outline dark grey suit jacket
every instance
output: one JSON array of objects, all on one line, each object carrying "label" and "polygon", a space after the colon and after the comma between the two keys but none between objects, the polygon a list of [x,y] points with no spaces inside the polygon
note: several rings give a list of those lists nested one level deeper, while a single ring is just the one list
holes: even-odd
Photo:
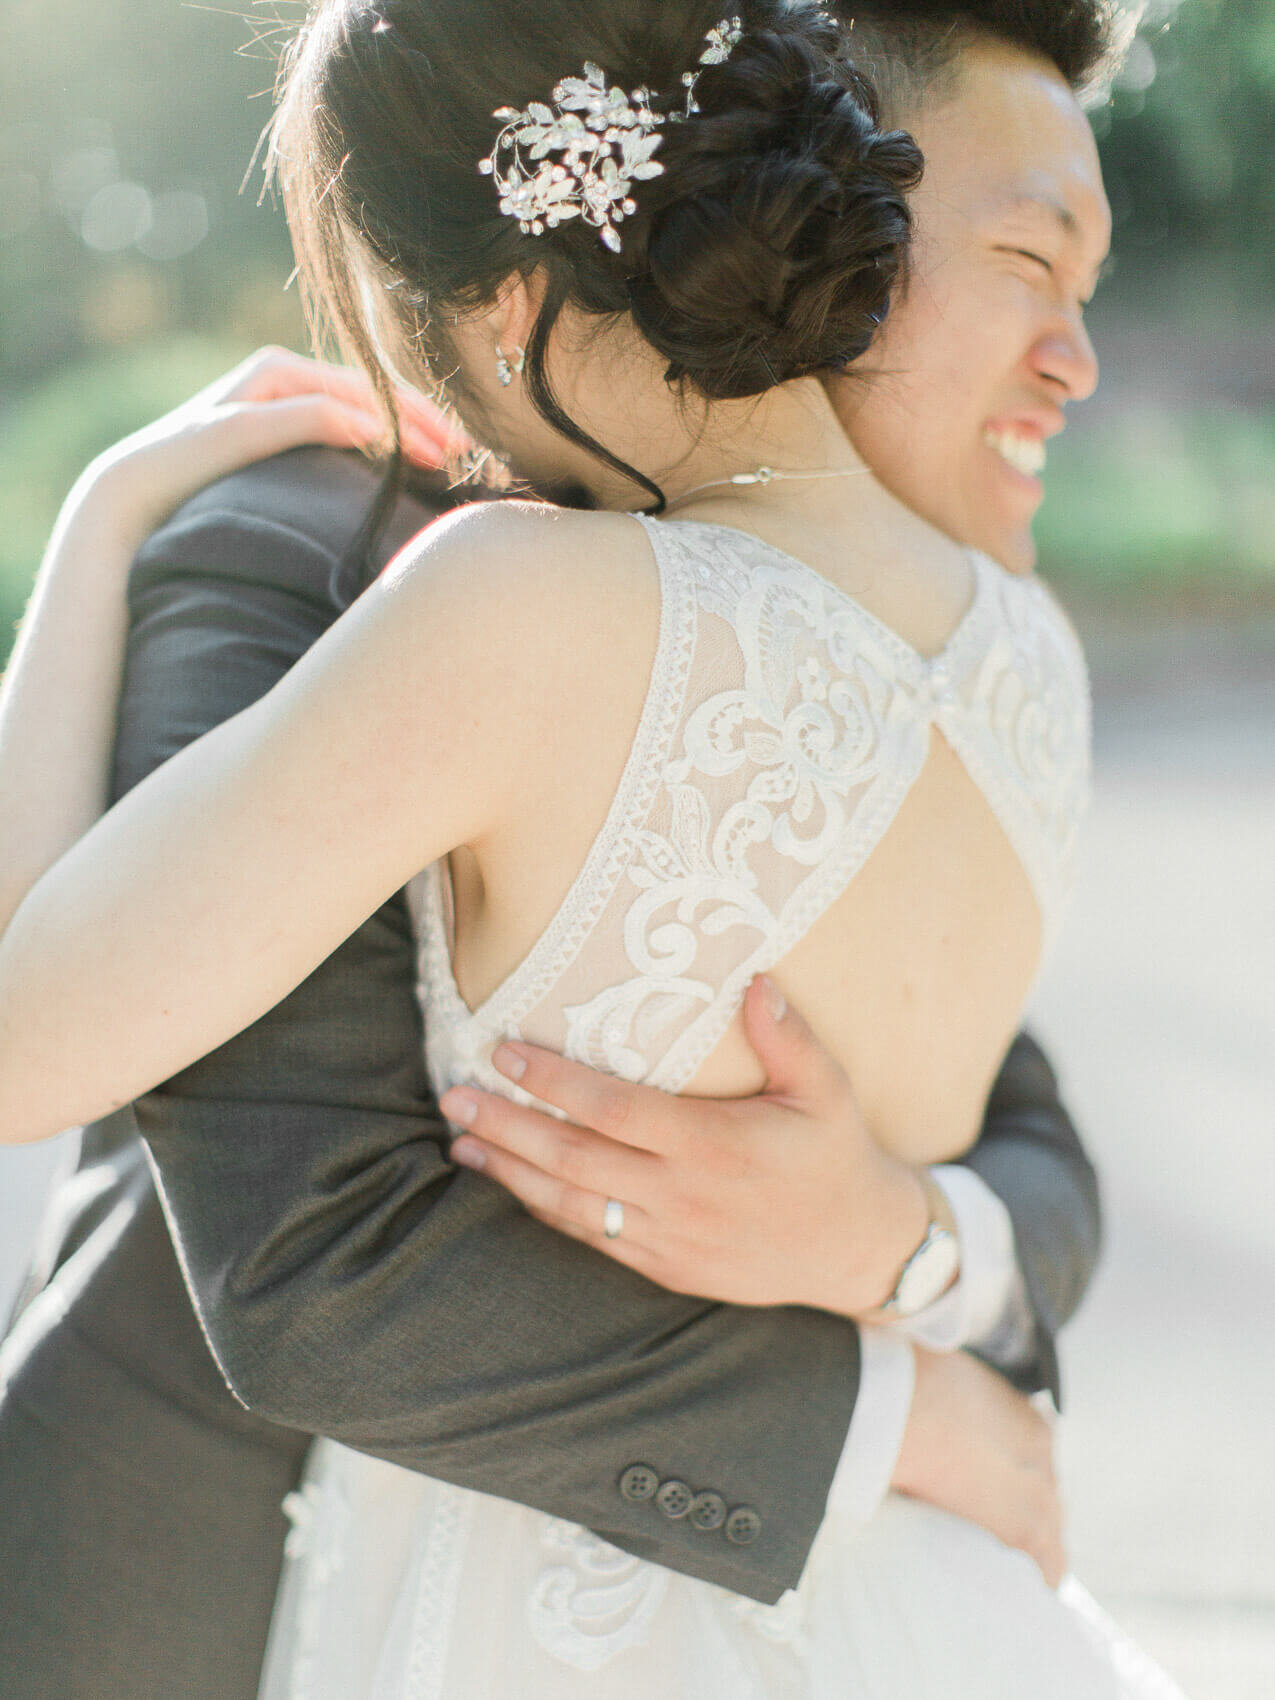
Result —
[{"label": "dark grey suit jacket", "polygon": [[[278,1503],[299,1472],[308,1434],[317,1432],[426,1473],[582,1521],[628,1550],[768,1601],[799,1578],[843,1444],[857,1391],[858,1339],[853,1323],[805,1309],[739,1309],[671,1294],[531,1220],[501,1188],[447,1163],[444,1128],[425,1080],[408,917],[396,897],[267,1018],[136,1106],[206,1344],[186,1295],[130,1114],[86,1130],[80,1170],[55,1199],[31,1300],[5,1350],[7,1380],[0,1403],[0,1687],[7,1699],[252,1700],[285,1529]],[[355,591],[340,561],[372,489],[358,458],[306,449],[236,474],[196,497],[143,548],[130,582],[133,621],[117,748],[117,793],[197,735],[261,695],[331,622]],[[1053,1335],[1083,1294],[1097,1250],[1098,1207],[1095,1181],[1040,1049],[1024,1035],[1009,1053],[970,1163],[1007,1203],[1038,1324],[1037,1350],[1022,1383],[1057,1388]],[[743,1547],[620,1494],[620,1475],[637,1461],[758,1511],[760,1536]],[[406,499],[396,511],[381,557],[430,517]]]}]

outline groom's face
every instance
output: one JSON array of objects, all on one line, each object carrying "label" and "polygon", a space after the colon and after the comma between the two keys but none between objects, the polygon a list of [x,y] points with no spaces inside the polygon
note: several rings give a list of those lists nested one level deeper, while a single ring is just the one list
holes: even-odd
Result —
[{"label": "groom's face", "polygon": [[1090,127],[1072,93],[1054,67],[1008,46],[980,42],[963,51],[955,76],[917,110],[891,115],[913,132],[926,158],[924,180],[913,198],[916,238],[912,274],[874,346],[849,376],[829,381],[834,401],[860,452],[884,484],[910,507],[960,542],[979,547],[1013,571],[1028,572],[1036,560],[1031,525],[1041,499],[1046,440],[1062,429],[1065,403],[1089,396],[1097,381],[1097,362],[1081,321],[1110,240],[1110,215]]}]

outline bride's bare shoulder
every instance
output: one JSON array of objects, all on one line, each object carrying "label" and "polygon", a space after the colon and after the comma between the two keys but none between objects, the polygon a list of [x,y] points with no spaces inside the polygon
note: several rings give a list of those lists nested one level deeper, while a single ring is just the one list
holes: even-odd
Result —
[{"label": "bride's bare shoulder", "polygon": [[507,568],[513,576],[534,566],[539,573],[562,572],[567,578],[599,569],[604,555],[618,566],[647,561],[651,553],[642,528],[630,514],[605,511],[582,511],[526,499],[507,498],[467,504],[442,515],[409,541],[385,570],[389,574],[436,572],[467,564],[489,572]]},{"label": "bride's bare shoulder", "polygon": [[611,646],[642,625],[642,615],[658,616],[658,576],[643,528],[629,515],[610,512],[580,512],[531,501],[508,499],[468,505],[445,515],[408,543],[381,575],[385,592],[416,599],[430,618],[449,626],[498,621],[525,649],[599,643]]}]

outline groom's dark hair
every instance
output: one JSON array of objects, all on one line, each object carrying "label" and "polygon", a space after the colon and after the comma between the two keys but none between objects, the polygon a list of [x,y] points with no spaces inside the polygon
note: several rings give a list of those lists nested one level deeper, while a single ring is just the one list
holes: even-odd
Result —
[{"label": "groom's dark hair", "polygon": [[962,48],[978,38],[1008,44],[1049,62],[1079,95],[1101,88],[1113,73],[1136,25],[1138,8],[1112,0],[942,0],[833,0],[832,8],[850,32],[851,47],[880,92],[893,119],[900,108],[941,91],[954,80]]}]

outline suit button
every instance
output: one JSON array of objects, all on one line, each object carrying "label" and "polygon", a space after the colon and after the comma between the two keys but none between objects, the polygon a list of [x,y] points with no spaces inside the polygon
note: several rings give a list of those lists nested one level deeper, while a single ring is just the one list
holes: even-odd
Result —
[{"label": "suit button", "polygon": [[693,1526],[702,1531],[708,1532],[716,1530],[722,1526],[726,1519],[727,1509],[725,1500],[716,1492],[704,1491],[695,1496],[690,1507],[690,1519]]},{"label": "suit button", "polygon": [[695,1496],[687,1484],[677,1479],[668,1479],[660,1485],[655,1497],[658,1508],[669,1520],[679,1520],[688,1514]]},{"label": "suit button", "polygon": [[626,1500],[637,1503],[646,1501],[655,1496],[659,1483],[658,1475],[650,1466],[638,1463],[632,1465],[626,1469],[620,1479],[620,1492]]},{"label": "suit button", "polygon": [[754,1542],[761,1530],[762,1522],[759,1514],[752,1507],[742,1506],[732,1510],[726,1520],[724,1532],[727,1540],[738,1545],[747,1545]]}]

